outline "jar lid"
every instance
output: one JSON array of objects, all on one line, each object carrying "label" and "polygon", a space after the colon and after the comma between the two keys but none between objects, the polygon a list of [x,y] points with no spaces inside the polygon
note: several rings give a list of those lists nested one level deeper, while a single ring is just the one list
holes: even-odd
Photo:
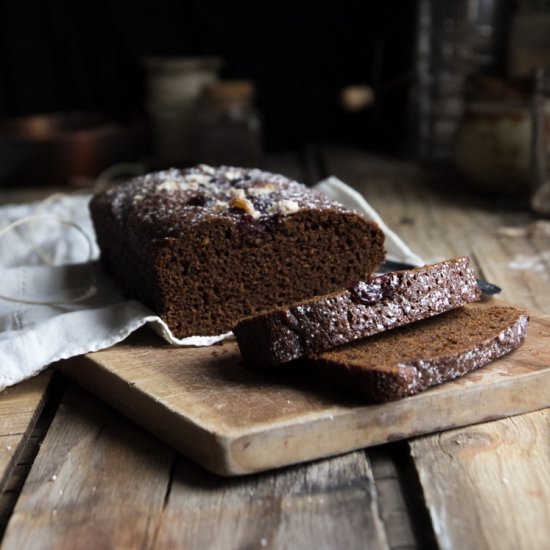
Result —
[{"label": "jar lid", "polygon": [[204,96],[214,101],[225,102],[237,101],[242,102],[246,102],[251,101],[254,95],[254,86],[252,82],[248,80],[226,80],[216,82],[206,85],[203,91]]}]

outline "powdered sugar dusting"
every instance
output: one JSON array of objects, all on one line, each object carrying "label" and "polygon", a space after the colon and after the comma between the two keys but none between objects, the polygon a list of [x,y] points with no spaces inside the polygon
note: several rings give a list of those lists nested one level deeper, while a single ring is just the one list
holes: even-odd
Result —
[{"label": "powdered sugar dusting", "polygon": [[159,191],[170,191],[168,192],[181,190],[184,188],[182,182],[180,182],[170,179],[166,179],[156,186],[156,190]]},{"label": "powdered sugar dusting", "polygon": [[[244,320],[235,329],[236,337],[240,341],[240,331],[253,330],[258,331],[269,330],[269,349],[265,348],[262,362],[266,365],[289,361],[310,353],[318,353],[363,337],[369,336],[459,307],[480,298],[480,292],[476,282],[475,273],[469,259],[464,257],[412,270],[383,274],[366,281],[368,288],[391,287],[392,291],[387,293],[373,293],[372,299],[362,300],[357,297],[357,284],[348,290],[303,302],[276,313],[276,318],[265,324],[251,320]],[[269,317],[273,314],[268,312],[263,317]]]},{"label": "powdered sugar dusting", "polygon": [[120,224],[131,230],[134,223],[148,225],[154,236],[168,236],[178,233],[181,226],[221,216],[238,222],[246,215],[248,222],[258,222],[276,216],[289,216],[308,209],[329,209],[344,212],[350,211],[325,196],[283,176],[259,170],[225,166],[215,168],[207,165],[200,165],[185,170],[171,169],[142,176],[108,190],[103,199],[111,205],[111,210]]}]

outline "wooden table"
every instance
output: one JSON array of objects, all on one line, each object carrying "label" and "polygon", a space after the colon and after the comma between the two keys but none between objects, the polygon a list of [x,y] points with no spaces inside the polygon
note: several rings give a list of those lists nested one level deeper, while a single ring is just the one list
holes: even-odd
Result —
[{"label": "wooden table", "polygon": [[[268,473],[228,479],[208,473],[57,372],[49,370],[38,377],[0,393],[0,528],[5,549],[68,548],[188,548],[199,549],[234,548],[370,548],[543,549],[550,545],[550,413],[548,409],[524,415],[420,437]],[[325,157],[328,171],[357,187],[412,248],[428,260],[470,254],[481,276],[503,287],[502,298],[518,305],[550,314],[550,235],[547,224],[536,224],[526,209],[514,202],[479,198],[450,184],[448,177],[425,175],[413,165],[341,149],[330,149]],[[303,180],[318,178],[315,167],[284,157],[270,159],[269,168]],[[28,194],[3,192],[2,202],[27,199]]]}]

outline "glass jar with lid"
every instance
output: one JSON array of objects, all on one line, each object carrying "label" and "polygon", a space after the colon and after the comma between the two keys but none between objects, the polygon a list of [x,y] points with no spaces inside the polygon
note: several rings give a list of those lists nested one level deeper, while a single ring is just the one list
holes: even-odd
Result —
[{"label": "glass jar with lid", "polygon": [[251,82],[246,80],[227,80],[213,83],[204,88],[195,116],[194,133],[194,150],[196,162],[214,165],[229,165],[249,167],[261,166],[263,158],[261,123],[260,115],[254,105],[254,88]]}]

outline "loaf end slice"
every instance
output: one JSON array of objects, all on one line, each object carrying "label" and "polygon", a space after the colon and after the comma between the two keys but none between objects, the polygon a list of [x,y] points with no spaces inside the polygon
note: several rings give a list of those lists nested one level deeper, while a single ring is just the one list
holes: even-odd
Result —
[{"label": "loaf end slice", "polygon": [[469,258],[463,257],[425,266],[420,268],[383,274],[358,283],[347,289],[297,303],[285,308],[277,308],[266,313],[241,320],[233,329],[244,361],[248,366],[258,368],[275,366],[309,354],[323,352],[341,345],[450,310],[480,299],[480,292],[476,282],[475,274]]},{"label": "loaf end slice", "polygon": [[201,166],[182,170],[173,169],[142,176],[94,195],[90,207],[104,268],[118,283],[128,297],[139,299],[163,319],[177,338],[199,335],[216,335],[229,332],[239,319],[306,298],[335,291],[356,280],[371,276],[384,260],[384,234],[375,222],[284,176],[255,169]]},{"label": "loaf end slice", "polygon": [[512,307],[497,306],[485,308],[467,306],[460,309],[347,345],[340,348],[311,357],[316,368],[324,377],[342,386],[365,396],[372,402],[387,402],[420,393],[428,388],[459,377],[509,353],[524,343],[528,321],[528,315]]}]

